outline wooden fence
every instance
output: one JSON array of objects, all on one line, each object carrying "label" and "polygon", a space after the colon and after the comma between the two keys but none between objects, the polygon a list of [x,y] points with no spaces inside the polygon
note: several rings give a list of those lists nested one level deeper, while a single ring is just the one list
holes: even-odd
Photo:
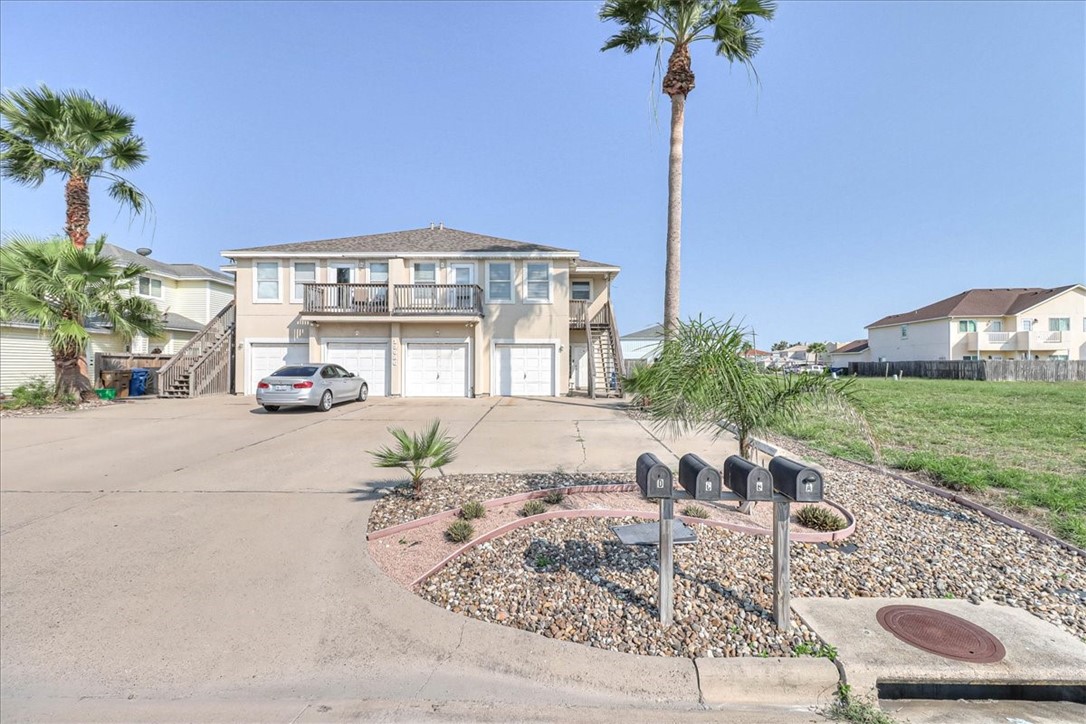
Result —
[{"label": "wooden fence", "polygon": [[[164,366],[172,357],[171,355],[135,354],[116,354],[96,353],[94,357],[94,368],[96,377],[100,377],[102,371],[115,370],[129,370],[135,368],[144,368],[157,370]],[[151,395],[157,394],[156,384],[157,374],[148,376],[146,394]],[[100,379],[96,379],[92,382],[96,388],[100,385]]]},{"label": "wooden fence", "polygon": [[1054,360],[1007,360],[945,361],[858,362],[849,362],[849,374],[867,377],[885,377],[897,374],[906,377],[938,379],[953,379],[999,381],[1030,381],[1051,382],[1086,381],[1086,361]]}]

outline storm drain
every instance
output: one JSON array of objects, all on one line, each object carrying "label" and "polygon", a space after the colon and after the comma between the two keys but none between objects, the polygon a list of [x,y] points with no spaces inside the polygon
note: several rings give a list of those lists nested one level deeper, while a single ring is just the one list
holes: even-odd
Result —
[{"label": "storm drain", "polygon": [[962,618],[936,610],[912,605],[890,605],[878,610],[876,616],[878,623],[898,639],[914,647],[944,657],[972,663],[993,663],[1001,661],[1006,655],[1005,647],[996,637],[984,629]]}]

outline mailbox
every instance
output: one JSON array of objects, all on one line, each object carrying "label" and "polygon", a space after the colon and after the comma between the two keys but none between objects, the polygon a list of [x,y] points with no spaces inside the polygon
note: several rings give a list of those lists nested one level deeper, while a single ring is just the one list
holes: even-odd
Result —
[{"label": "mailbox", "polygon": [[679,477],[680,485],[693,497],[698,500],[719,500],[721,496],[721,477],[718,471],[698,456],[689,452],[679,460]]},{"label": "mailbox", "polygon": [[638,457],[636,467],[636,481],[644,497],[656,499],[672,497],[672,477],[670,469],[665,465],[654,455],[646,452]]},{"label": "mailbox", "polygon": [[725,460],[724,467],[724,478],[729,488],[744,501],[772,501],[774,484],[771,472],[737,455],[732,455]]},{"label": "mailbox", "polygon": [[823,483],[822,476],[817,471],[798,462],[778,455],[770,461],[769,470],[772,475],[774,487],[778,492],[796,502],[820,502],[823,497]]}]

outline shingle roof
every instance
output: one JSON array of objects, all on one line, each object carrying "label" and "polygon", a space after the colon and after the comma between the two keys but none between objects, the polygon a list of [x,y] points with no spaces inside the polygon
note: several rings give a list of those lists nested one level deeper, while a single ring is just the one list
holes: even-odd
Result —
[{"label": "shingle roof", "polygon": [[627,334],[621,337],[622,340],[648,339],[653,340],[662,339],[664,332],[663,324],[656,324],[652,326],[639,331]]},{"label": "shingle roof", "polygon": [[577,261],[576,266],[580,268],[618,268],[616,265],[594,261],[582,258]]},{"label": "shingle roof", "polygon": [[168,330],[181,331],[200,331],[205,326],[197,322],[182,315],[167,311],[164,315],[164,328]]},{"label": "shingle roof", "polygon": [[858,339],[838,347],[830,354],[840,354],[859,353],[869,349],[869,343],[867,339]]},{"label": "shingle roof", "polygon": [[172,264],[159,261],[150,257],[145,257],[113,244],[106,243],[103,248],[103,253],[107,256],[124,263],[138,264],[145,267],[150,271],[178,278],[211,278],[233,285],[234,281],[232,276],[219,271],[210,269],[200,265],[187,263]]},{"label": "shingle roof", "polygon": [[427,228],[323,240],[254,247],[224,251],[224,256],[247,252],[322,253],[387,253],[391,254],[418,253],[483,253],[487,252],[552,253],[576,254],[571,250],[483,235],[449,228]]},{"label": "shingle roof", "polygon": [[1004,316],[1020,312],[1079,285],[1068,285],[1061,287],[1047,289],[1039,288],[1008,288],[972,289],[909,312],[887,316],[866,326],[869,328],[955,317],[990,316]]}]

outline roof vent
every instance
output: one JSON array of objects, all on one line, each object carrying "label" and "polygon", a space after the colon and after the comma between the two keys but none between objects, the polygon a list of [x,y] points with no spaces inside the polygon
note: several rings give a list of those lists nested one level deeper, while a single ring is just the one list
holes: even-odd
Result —
[{"label": "roof vent", "polygon": [[435,224],[434,222],[430,222],[429,228],[431,229],[429,230],[435,230]]},{"label": "roof vent", "polygon": [[439,221],[439,230],[444,230],[444,224],[442,220],[440,223]]},{"label": "roof vent", "polygon": [[152,249],[145,247],[141,247],[136,249],[136,253],[142,256],[147,257],[152,253]]}]

